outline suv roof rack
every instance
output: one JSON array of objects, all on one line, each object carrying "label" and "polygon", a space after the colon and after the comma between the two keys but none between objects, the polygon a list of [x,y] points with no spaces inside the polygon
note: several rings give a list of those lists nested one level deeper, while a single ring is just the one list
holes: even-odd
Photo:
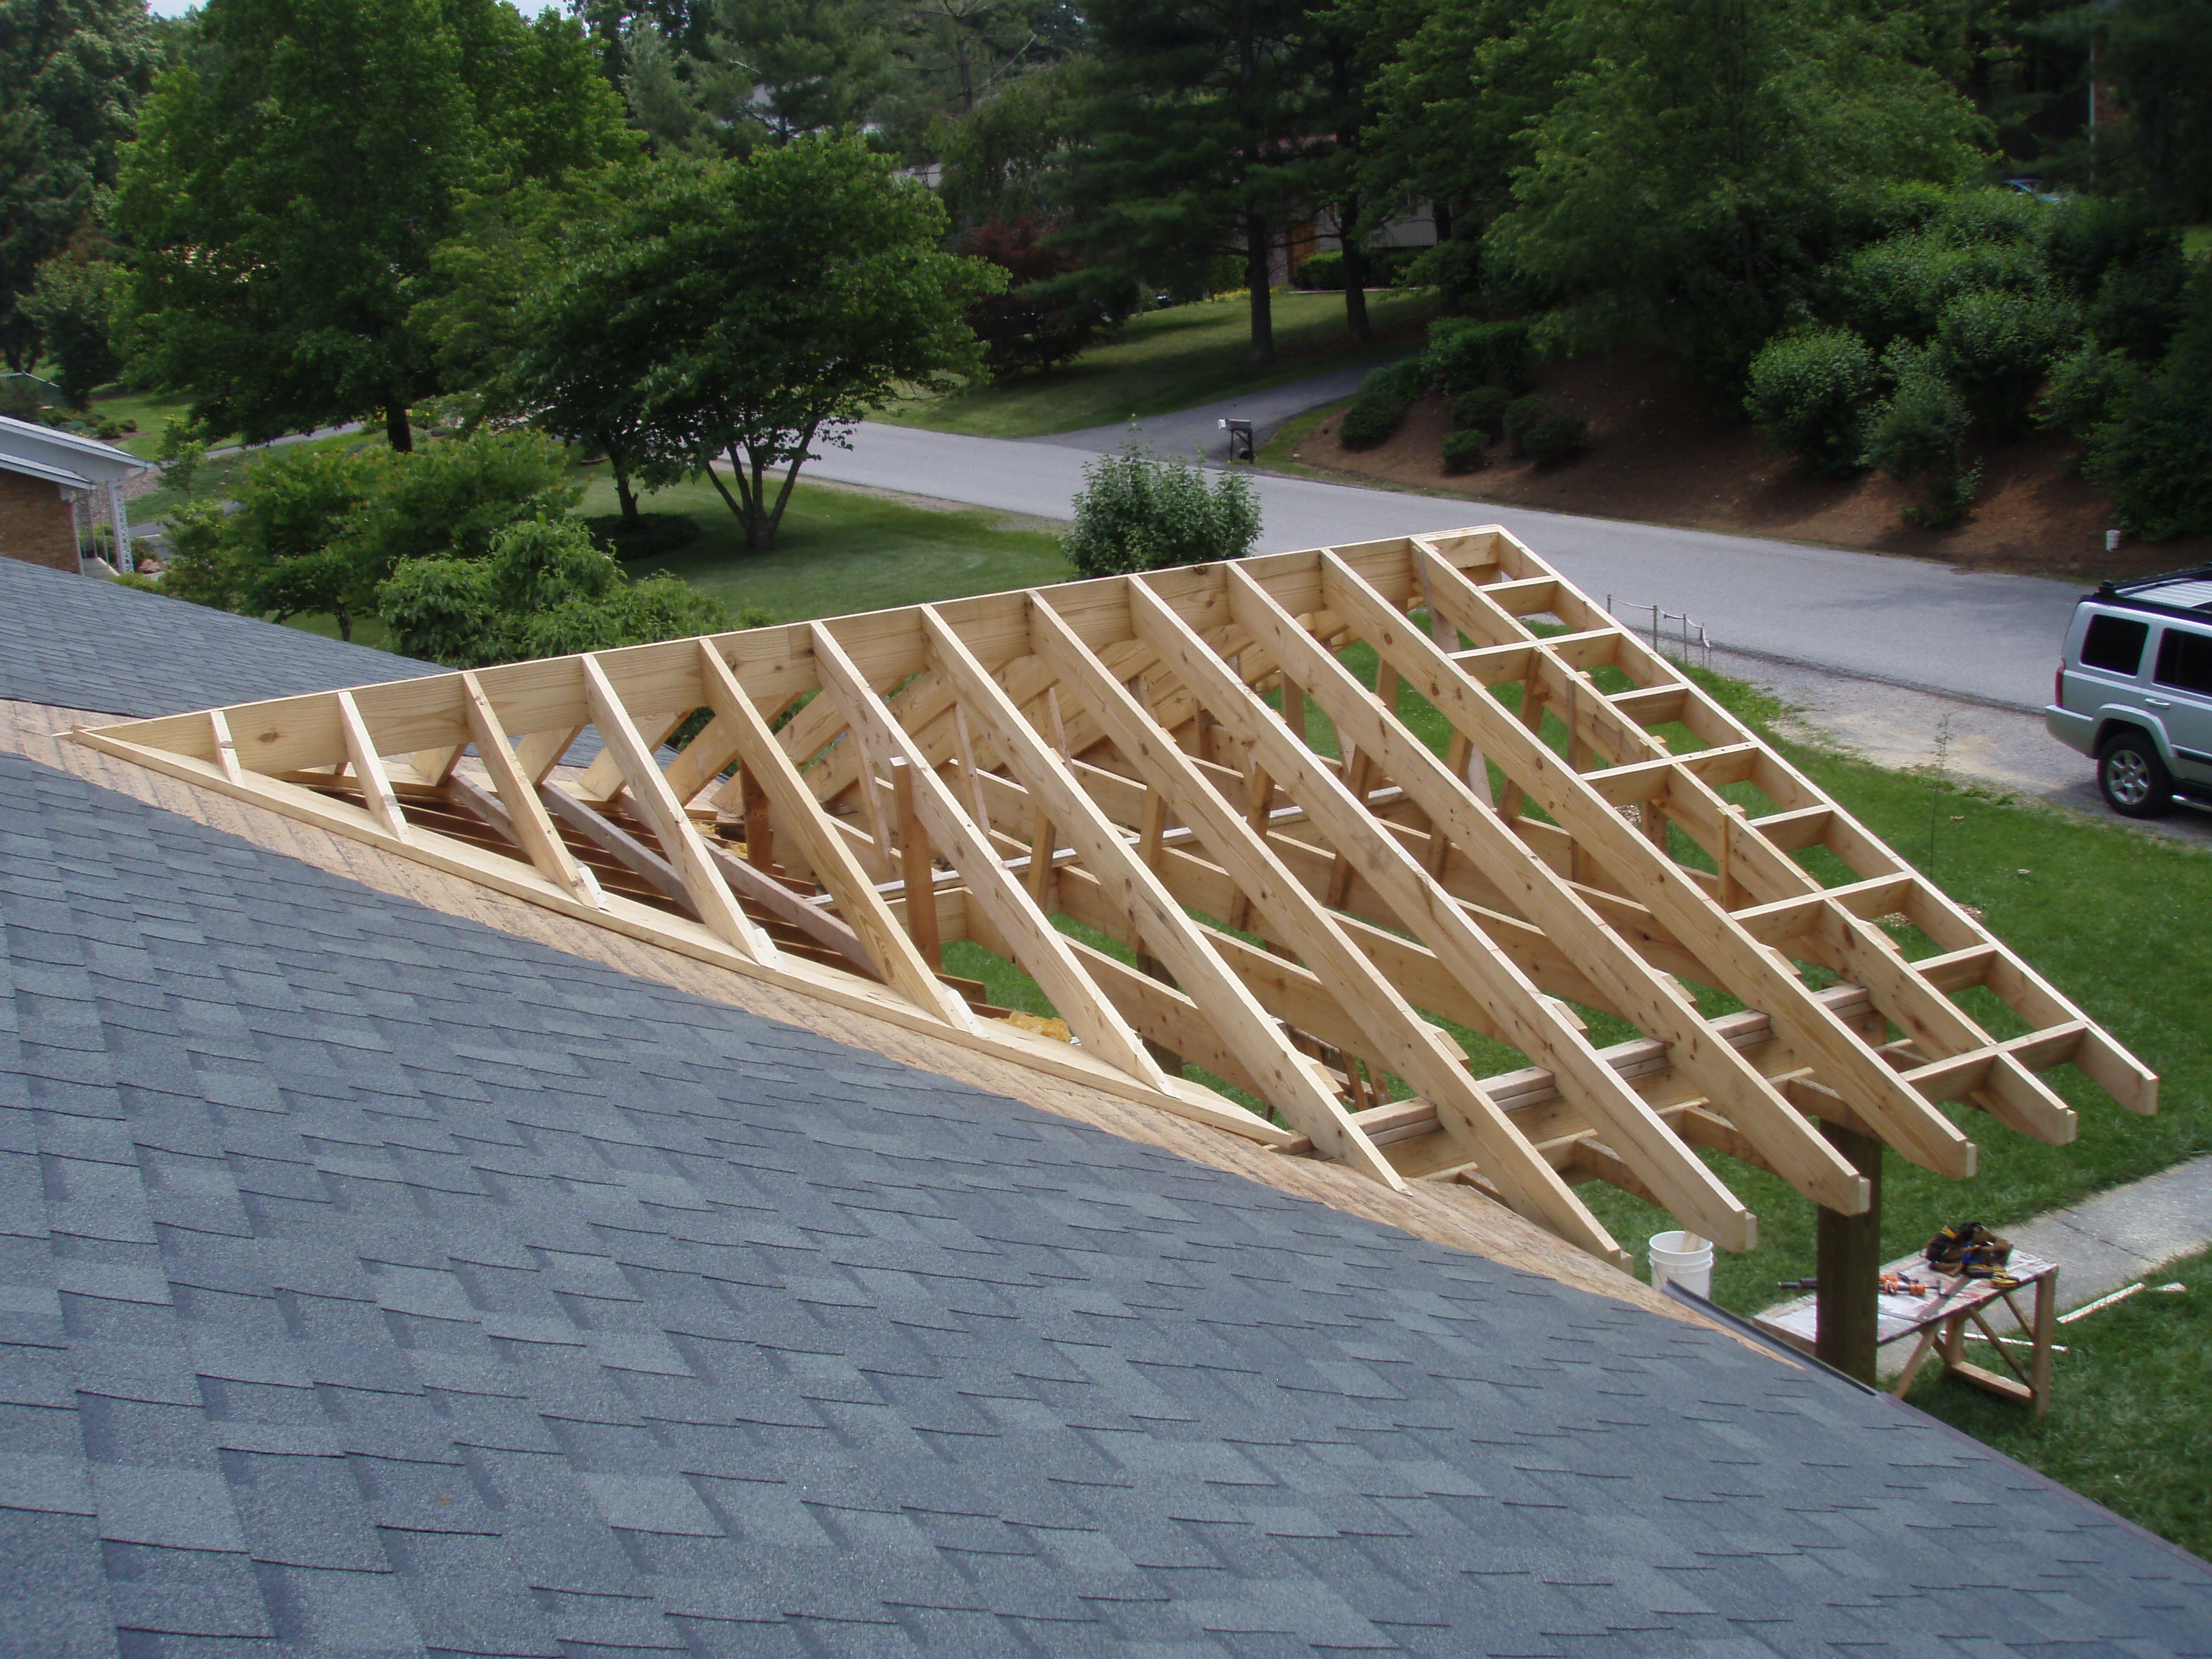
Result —
[{"label": "suv roof rack", "polygon": [[2123,582],[2105,580],[2088,598],[2111,605],[2200,619],[2212,613],[2212,562]]}]

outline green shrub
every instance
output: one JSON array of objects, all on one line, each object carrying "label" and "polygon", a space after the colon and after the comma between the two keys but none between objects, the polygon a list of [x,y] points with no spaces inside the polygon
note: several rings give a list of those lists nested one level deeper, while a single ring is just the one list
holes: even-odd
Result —
[{"label": "green shrub", "polygon": [[1431,380],[1420,358],[1413,358],[1384,366],[1370,373],[1362,381],[1361,391],[1364,395],[1395,398],[1403,405],[1409,405],[1426,392]]},{"label": "green shrub", "polygon": [[1410,407],[1426,390],[1427,379],[1419,359],[1411,359],[1377,368],[1363,380],[1361,396],[1345,414],[1340,427],[1340,439],[1346,449],[1364,450],[1377,447],[1395,433]]},{"label": "green shrub", "polygon": [[2191,286],[2191,313],[2155,371],[2139,378],[2111,417],[2094,430],[2084,472],[2108,491],[2126,526],[2151,539],[2212,533],[2212,274],[2199,273]]},{"label": "green shrub", "polygon": [[2060,295],[1977,289],[1960,294],[1946,303],[1940,315],[1936,337],[1942,368],[1975,418],[1992,437],[2011,440],[2028,429],[2034,399],[2054,364],[2079,338],[2079,321],[2071,303]]},{"label": "green shrub", "polygon": [[1346,411],[1340,426],[1340,440],[1346,449],[1358,451],[1371,449],[1386,441],[1395,433],[1410,405],[1410,401],[1382,393],[1370,392],[1362,396]]},{"label": "green shrub", "polygon": [[1443,440],[1442,452],[1444,471],[1452,474],[1460,474],[1480,469],[1486,464],[1491,438],[1480,428],[1462,428],[1449,433]]},{"label": "green shrub", "polygon": [[1224,473],[1210,489],[1202,471],[1188,462],[1162,458],[1148,447],[1139,447],[1097,459],[1085,468],[1085,486],[1076,500],[1073,528],[1061,538],[1062,552],[1080,574],[1092,577],[1243,557],[1249,552],[1260,532],[1260,509],[1249,481],[1242,473]]},{"label": "green shrub", "polygon": [[378,589],[378,606],[402,651],[459,667],[593,651],[724,630],[731,620],[722,603],[666,574],[633,582],[577,520],[546,518],[512,523],[492,535],[483,556],[417,558],[404,562]]},{"label": "green shrub", "polygon": [[1451,406],[1451,424],[1455,432],[1470,431],[1482,434],[1487,441],[1503,437],[1504,412],[1513,400],[1512,393],[1500,386],[1479,386],[1455,398]]},{"label": "green shrub", "polygon": [[[497,533],[516,522],[564,514],[582,494],[561,446],[537,433],[514,431],[436,443],[409,454],[364,447],[350,451],[290,448],[270,452],[248,462],[235,484],[235,510],[196,501],[172,516],[170,530],[179,552],[164,580],[167,590],[180,597],[277,621],[299,614],[331,614],[346,638],[356,618],[374,615],[378,587],[406,559],[483,558]],[[174,448],[180,461],[186,446],[178,428]]]},{"label": "green shrub", "polygon": [[1294,274],[1293,285],[1300,289],[1340,290],[1345,284],[1343,256],[1340,251],[1316,254],[1302,264]]},{"label": "green shrub", "polygon": [[1426,378],[1451,393],[1462,393],[1483,386],[1494,386],[1516,394],[1527,390],[1530,363],[1530,332],[1527,324],[1516,321],[1484,322],[1465,318],[1445,318],[1431,325],[1421,362]]},{"label": "green shrub", "polygon": [[1816,327],[1771,340],[1749,365],[1746,410],[1753,422],[1770,439],[1802,458],[1814,471],[1844,477],[1863,465],[1864,413],[1876,386],[1876,360],[1865,342],[1848,329]]},{"label": "green shrub", "polygon": [[1587,421],[1557,411],[1543,396],[1533,394],[1513,400],[1504,410],[1503,428],[1516,455],[1544,464],[1553,463],[1586,447],[1588,434]]},{"label": "green shrub", "polygon": [[1943,307],[1957,295],[1977,289],[2033,294],[2045,284],[2045,270],[2038,249],[2021,243],[1991,243],[1961,246],[1935,230],[1892,237],[1855,251],[1832,276],[1832,309],[1878,349],[1899,337],[1923,343],[1936,330]]},{"label": "green shrub", "polygon": [[2087,344],[2054,365],[2039,415],[2040,423],[2063,430],[2078,438],[2089,439],[2099,427],[2120,416],[2144,377],[2144,371],[2121,349],[2101,351]]},{"label": "green shrub", "polygon": [[1905,508],[1906,519],[1933,529],[1948,529],[1963,519],[1978,483],[1980,469],[1965,466],[1962,447],[1971,417],[1964,399],[1944,376],[1936,353],[1899,341],[1885,356],[1882,365],[1894,388],[1869,419],[1866,462],[1916,494],[1916,500]]}]

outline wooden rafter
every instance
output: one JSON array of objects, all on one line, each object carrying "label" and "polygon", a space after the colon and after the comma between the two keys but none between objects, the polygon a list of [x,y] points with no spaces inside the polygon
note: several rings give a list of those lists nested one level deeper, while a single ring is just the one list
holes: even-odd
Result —
[{"label": "wooden rafter", "polygon": [[[1137,1099],[1290,1154],[1338,1159],[1382,1182],[1468,1182],[1602,1257],[1624,1257],[1574,1188],[1598,1180],[1649,1198],[1727,1247],[1747,1247],[1756,1224],[1709,1153],[1767,1169],[1832,1212],[1863,1212],[1867,1184],[1811,1120],[1870,1133],[1931,1170],[1971,1174],[1975,1145],[1942,1109],[1963,1103],[2014,1131],[2061,1143],[2076,1118],[2040,1073],[2071,1061],[2131,1110],[2155,1109],[2155,1076],[1680,672],[1502,531],[1486,529],[1251,559],[416,679],[76,732],[81,741],[610,928]],[[1011,959],[1031,975],[1076,1038],[1069,1044],[1017,1028],[939,962],[960,940]],[[1479,1077],[1444,1020],[1516,1050],[1518,1067]],[[1956,999],[1978,988],[2010,1006],[2027,1030],[1998,1036]],[[1401,686],[1449,725],[1439,753],[1400,714]],[[1639,1036],[1600,1047],[1579,1009],[1624,1018]],[[1742,1012],[1708,1018],[1684,980],[1731,994]],[[1902,915],[1935,945],[1909,960],[1887,925]],[[1355,641],[1379,660],[1372,690],[1345,665]],[[604,751],[580,771],[562,760],[587,731]],[[698,709],[706,724],[672,759],[661,749]],[[1200,1083],[1194,1066],[1257,1101],[1256,1110]],[[1849,872],[1825,884],[1806,859],[1817,848]],[[1811,989],[1806,963],[1841,981]]]}]

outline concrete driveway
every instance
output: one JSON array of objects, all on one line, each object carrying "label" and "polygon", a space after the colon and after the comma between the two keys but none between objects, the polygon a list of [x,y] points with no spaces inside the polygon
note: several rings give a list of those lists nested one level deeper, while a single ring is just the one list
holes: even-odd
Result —
[{"label": "concrete driveway", "polygon": [[[1279,550],[1490,523],[1502,523],[1594,596],[1690,613],[1727,649],[2025,712],[2039,711],[2047,699],[2060,641],[2080,587],[2033,577],[1963,573],[1912,560],[1255,473],[1264,521],[1261,550]],[[831,449],[808,471],[822,478],[916,493],[1039,517],[1066,520],[1087,462],[1119,442],[1103,442],[1104,429],[1024,441],[976,438],[865,423],[854,434],[849,450]],[[1206,409],[1165,418],[1146,429],[1161,450],[1208,428],[1218,415]],[[1322,402],[1309,381],[1238,402],[1254,407]]]}]

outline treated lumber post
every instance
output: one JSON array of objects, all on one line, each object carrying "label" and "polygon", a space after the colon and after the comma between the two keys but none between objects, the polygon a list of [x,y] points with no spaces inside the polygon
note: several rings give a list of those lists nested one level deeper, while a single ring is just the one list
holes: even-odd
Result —
[{"label": "treated lumber post", "polygon": [[1085,977],[1069,942],[1004,868],[996,848],[963,812],[951,793],[826,626],[809,624],[814,659],[826,695],[837,700],[855,740],[867,750],[863,777],[889,769],[893,757],[903,757],[909,763],[916,811],[935,845],[967,881],[969,903],[979,907],[1006,940],[1010,951],[1091,1054],[1154,1091],[1182,1100],[1143,1045],[1142,1040]]},{"label": "treated lumber post", "polygon": [[1824,1362],[1870,1385],[1875,1381],[1879,1280],[1881,1260],[1882,1141],[1875,1137],[1824,1119],[1820,1125],[1821,1135],[1864,1176],[1869,1197],[1865,1212],[1850,1216],[1820,1206],[1816,1217],[1817,1331],[1816,1356]]},{"label": "treated lumber post", "polygon": [[899,834],[898,866],[903,884],[906,915],[910,937],[933,969],[942,969],[942,953],[932,849],[917,811],[913,781],[914,768],[903,756],[894,756],[890,762]]},{"label": "treated lumber post", "polygon": [[858,938],[883,981],[915,1005],[960,1030],[972,1030],[972,1019],[957,994],[937,980],[901,928],[873,884],[821,810],[804,780],[710,641],[698,642],[704,694],[720,718],[727,721],[743,766],[757,780],[784,818],[787,832],[836,902],[840,915]]},{"label": "treated lumber post", "polygon": [[[1205,933],[1182,912],[1158,876],[1067,770],[1066,762],[1022,717],[960,639],[932,607],[921,609],[933,661],[992,731],[1016,777],[1065,829],[1091,875],[1128,921],[1131,930],[1158,952],[1185,993],[1200,1000],[1215,1031],[1279,1116],[1310,1137],[1318,1149],[1397,1190],[1404,1182],[1341,1109],[1334,1093],[1285,1040],[1262,1006],[1210,946]],[[1033,612],[1033,628],[1043,627],[1039,612]]]},{"label": "treated lumber post", "polygon": [[754,768],[740,765],[740,786],[746,861],[766,874],[775,874],[774,838],[769,798]]}]

